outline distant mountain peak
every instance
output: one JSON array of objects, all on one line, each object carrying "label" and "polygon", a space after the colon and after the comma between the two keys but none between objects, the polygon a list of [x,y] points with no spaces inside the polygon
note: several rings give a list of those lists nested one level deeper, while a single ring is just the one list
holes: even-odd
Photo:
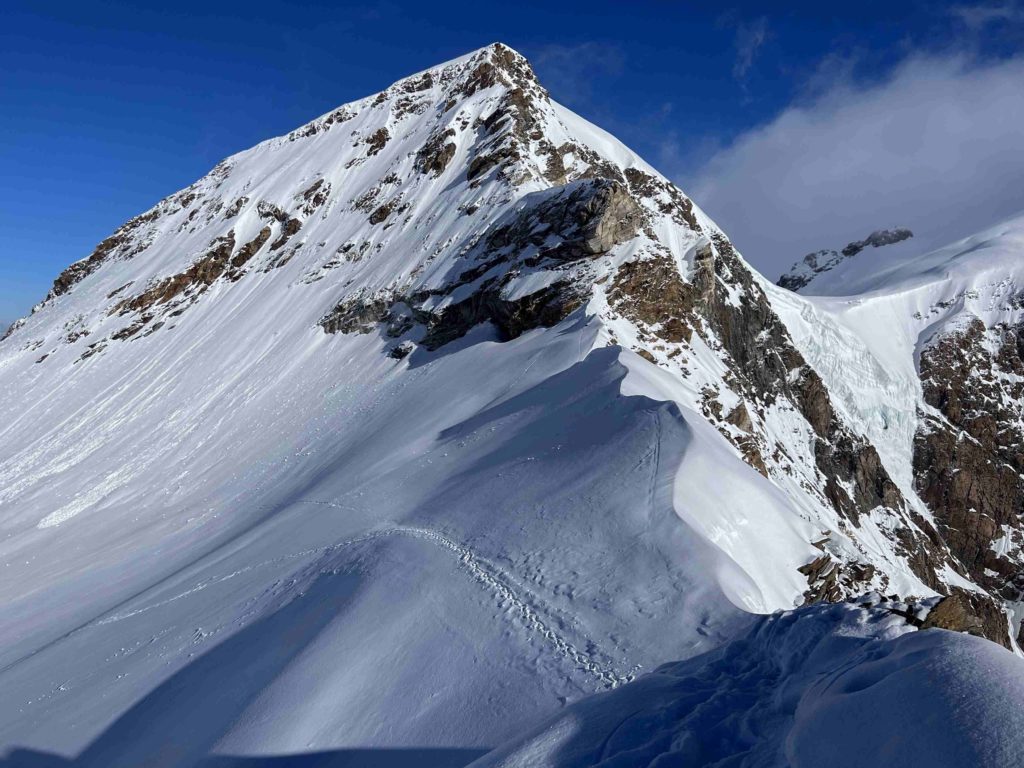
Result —
[{"label": "distant mountain peak", "polygon": [[802,260],[795,263],[788,272],[781,276],[777,282],[779,286],[798,292],[806,286],[819,275],[831,270],[846,260],[855,256],[868,247],[878,248],[905,241],[913,237],[912,231],[903,227],[895,227],[890,229],[875,230],[864,239],[851,242],[838,251],[825,249],[807,254]]}]

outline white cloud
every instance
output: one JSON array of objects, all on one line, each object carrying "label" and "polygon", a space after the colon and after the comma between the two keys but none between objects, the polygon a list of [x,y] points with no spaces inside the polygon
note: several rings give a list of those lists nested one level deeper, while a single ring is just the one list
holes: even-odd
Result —
[{"label": "white cloud", "polygon": [[863,88],[842,77],[806,103],[788,108],[769,123],[741,135],[733,144],[712,154],[698,171],[680,183],[729,233],[746,258],[773,279],[808,251],[845,244],[883,226],[904,225],[913,229],[921,245],[937,246],[1024,210],[1024,58],[982,65],[965,56],[915,56],[905,61],[886,80]]}]

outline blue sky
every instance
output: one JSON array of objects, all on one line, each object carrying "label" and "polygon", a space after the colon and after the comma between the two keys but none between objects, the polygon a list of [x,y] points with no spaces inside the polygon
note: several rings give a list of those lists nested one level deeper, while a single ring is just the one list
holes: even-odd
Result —
[{"label": "blue sky", "polygon": [[555,98],[615,134],[680,184],[731,233],[749,260],[772,277],[808,250],[863,236],[865,228],[901,223],[924,229],[924,240],[965,234],[995,218],[1024,210],[1024,92],[1020,57],[1024,35],[1024,13],[1015,2],[980,4],[889,2],[718,5],[704,2],[361,3],[237,3],[9,2],[0,34],[0,319],[11,322],[44,295],[52,278],[125,220],[201,176],[222,158],[417,71],[499,39],[527,55]]}]

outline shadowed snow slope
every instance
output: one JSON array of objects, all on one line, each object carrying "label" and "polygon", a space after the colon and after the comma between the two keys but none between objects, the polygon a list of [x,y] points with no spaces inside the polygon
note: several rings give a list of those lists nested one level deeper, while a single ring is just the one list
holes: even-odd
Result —
[{"label": "shadowed snow slope", "polygon": [[[872,404],[839,374],[851,358],[896,392],[910,387],[827,309],[764,283],[695,204],[615,139],[551,101],[523,57],[495,44],[410,78],[224,161],[205,177],[132,220],[58,277],[49,296],[0,341],[0,744],[17,761],[97,766],[269,765],[282,754],[299,764],[463,764],[588,694],[621,687],[668,659],[702,658],[740,635],[753,637],[751,664],[782,665],[810,690],[819,666],[799,668],[800,652],[779,663],[757,638],[795,622],[840,637],[852,620],[841,608],[762,619],[758,615],[875,589],[924,598],[966,588],[990,622],[962,627],[1008,641],[1002,605],[942,543],[892,440],[873,446]],[[780,709],[751,671],[731,695],[737,721]],[[817,311],[846,347],[832,356],[815,345],[808,319]],[[625,702],[662,689],[670,675],[629,686]],[[935,647],[981,647],[955,637]]]},{"label": "shadowed snow slope", "polygon": [[665,666],[629,686],[579,702],[519,742],[498,749],[473,764],[474,768],[542,766],[789,766],[799,768],[917,765],[937,768],[1018,766],[1024,715],[1019,705],[1024,688],[1019,659],[988,641],[941,631],[915,632],[897,618],[880,611],[839,604],[806,608],[761,618],[742,636],[709,654]]}]

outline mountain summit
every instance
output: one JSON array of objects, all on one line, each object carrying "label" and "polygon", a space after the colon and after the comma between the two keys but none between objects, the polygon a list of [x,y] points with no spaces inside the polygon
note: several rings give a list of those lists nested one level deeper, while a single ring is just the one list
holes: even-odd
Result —
[{"label": "mountain summit", "polygon": [[[868,248],[880,248],[909,240],[914,235],[909,229],[899,227],[891,229],[876,230],[863,240],[853,241],[849,243],[839,251],[825,249],[807,254],[802,260],[794,264],[788,272],[780,277],[776,284],[794,291],[800,291],[821,275],[832,270],[845,260],[850,259]],[[821,284],[820,279],[814,288]]]},{"label": "mountain summit", "polygon": [[[0,590],[0,679],[8,696],[0,711],[2,744],[74,757],[76,765],[199,764],[210,754],[243,755],[416,746],[418,764],[463,764],[589,693],[625,686],[668,660],[743,656],[741,638],[773,633],[765,614],[785,610],[828,647],[856,624],[859,640],[875,648],[931,626],[967,631],[1015,649],[1012,588],[1021,564],[1017,518],[963,509],[983,489],[957,494],[956,472],[999,455],[1014,462],[1010,443],[990,446],[976,421],[978,449],[957,445],[964,410],[935,400],[943,382],[968,376],[954,349],[918,378],[912,348],[882,344],[844,308],[779,289],[752,270],[725,235],[685,194],[618,141],[553,101],[522,55],[496,44],[413,76],[219,163],[207,176],[131,220],[57,278],[48,296],[0,342],[0,547],[6,567]],[[1017,357],[994,316],[965,354],[981,354],[990,330],[1006,342],[987,383],[1007,390]],[[868,663],[846,647],[792,678],[801,692],[825,666]],[[757,658],[784,669],[806,654],[756,640]],[[1013,506],[1018,488],[995,467],[992,480]],[[970,656],[972,669],[993,665],[988,650]],[[860,600],[808,613],[810,603]]]}]

